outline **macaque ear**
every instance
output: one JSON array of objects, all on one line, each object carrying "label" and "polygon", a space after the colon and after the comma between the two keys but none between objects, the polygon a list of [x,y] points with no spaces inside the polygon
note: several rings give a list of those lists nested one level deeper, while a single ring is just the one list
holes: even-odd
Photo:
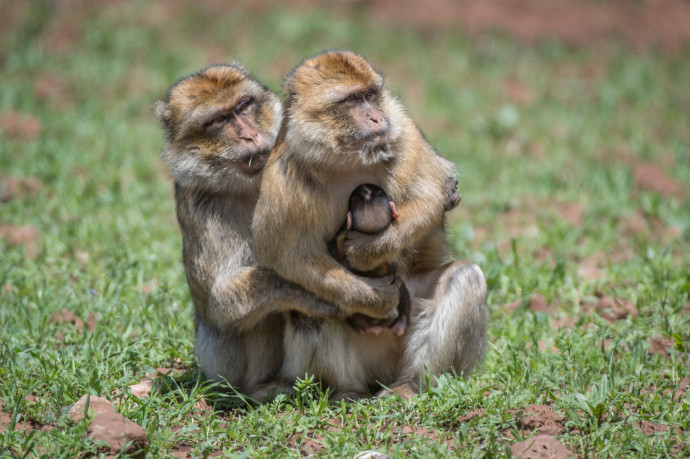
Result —
[{"label": "macaque ear", "polygon": [[166,102],[161,101],[157,101],[154,106],[155,115],[159,121],[163,124],[167,126],[169,124],[171,116],[171,112],[169,106]]}]

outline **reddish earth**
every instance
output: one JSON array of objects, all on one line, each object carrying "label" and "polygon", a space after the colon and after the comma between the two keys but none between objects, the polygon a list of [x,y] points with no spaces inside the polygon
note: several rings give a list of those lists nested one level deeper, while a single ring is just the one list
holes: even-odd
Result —
[{"label": "reddish earth", "polygon": [[603,2],[580,1],[556,2],[545,0],[484,0],[478,3],[467,0],[430,0],[423,2],[412,0],[373,0],[346,2],[342,3],[362,5],[378,20],[384,22],[401,22],[435,29],[458,28],[475,38],[494,31],[508,34],[523,42],[534,43],[547,39],[551,39],[575,46],[592,46],[616,39],[635,48],[655,47],[671,52],[676,51],[690,41],[690,4],[682,0],[658,0],[651,2],[633,2],[622,0]]},{"label": "reddish earth", "polygon": [[[690,42],[690,3],[682,0],[631,1],[627,0],[595,1],[580,0],[554,2],[547,0],[483,0],[479,2],[468,0],[427,0],[423,2],[412,0],[341,0],[329,3],[331,9],[338,15],[351,14],[370,18],[372,23],[399,24],[422,29],[430,33],[449,30],[458,30],[470,37],[480,39],[488,34],[498,32],[525,43],[533,43],[552,40],[579,47],[598,46],[616,40],[634,49],[658,49],[671,53],[679,51]],[[78,23],[91,12],[98,14],[115,2],[83,1],[57,2],[53,15],[68,19],[62,26],[51,28],[49,39],[45,40],[46,48],[53,52],[62,52],[70,49],[81,40],[82,33]],[[285,2],[274,0],[236,0],[230,4],[220,0],[207,0],[196,6],[214,14],[225,14],[232,8],[248,8],[256,12],[285,7]],[[156,0],[145,14],[153,24],[166,24],[176,16],[186,14],[188,5],[184,0]],[[20,2],[0,2],[0,25],[4,31],[19,25],[29,9]],[[324,6],[318,0],[296,0],[289,3],[289,7],[301,11]],[[518,85],[506,89],[518,100],[529,100],[530,95]]]},{"label": "reddish earth", "polygon": [[521,436],[528,435],[535,430],[538,435],[548,435],[552,436],[561,434],[565,432],[564,422],[564,418],[556,413],[547,405],[539,405],[533,404],[521,410],[511,410],[510,412],[515,418],[520,431]]},{"label": "reddish earth", "polygon": [[31,259],[35,258],[38,252],[36,244],[41,237],[40,231],[34,225],[22,225],[4,224],[0,223],[0,237],[5,237],[11,246],[26,246],[26,257]]},{"label": "reddish earth", "polygon": [[637,309],[634,304],[627,300],[619,298],[614,299],[614,298],[603,296],[595,303],[585,303],[582,308],[586,311],[595,311],[603,318],[609,322],[614,322],[617,320],[622,320],[630,316],[637,317],[638,313]]},{"label": "reddish earth", "polygon": [[542,295],[537,293],[538,294],[533,294],[527,299],[523,298],[523,299],[516,300],[505,305],[504,309],[508,312],[512,312],[520,308],[521,306],[526,305],[531,310],[537,312],[548,312],[553,309],[553,306],[550,306]]},{"label": "reddish earth", "polygon": [[468,422],[476,417],[481,417],[485,414],[485,410],[483,408],[479,409],[472,410],[462,416],[461,416],[456,420],[460,423],[463,423]]},{"label": "reddish earth", "polygon": [[32,140],[38,137],[42,129],[41,120],[34,116],[21,113],[11,108],[0,115],[0,131],[6,136],[11,139],[27,140]]},{"label": "reddish earth", "polygon": [[576,456],[554,437],[547,435],[538,435],[521,442],[515,443],[510,447],[512,453],[515,458],[532,459],[563,459]]},{"label": "reddish earth", "polygon": [[[574,46],[586,47],[599,45],[616,40],[635,49],[657,48],[667,52],[677,52],[690,41],[690,3],[682,0],[661,0],[638,2],[615,0],[605,2],[580,0],[564,2],[555,2],[547,0],[483,0],[479,2],[468,0],[428,0],[421,2],[414,0],[343,0],[329,3],[335,14],[342,15],[353,13],[370,18],[373,23],[400,24],[419,28],[431,33],[448,30],[459,30],[471,37],[480,39],[487,34],[496,32],[506,34],[521,42],[530,43],[553,40]],[[277,7],[284,7],[284,3],[276,0],[236,0],[233,5],[237,8],[246,7],[258,12]],[[157,8],[164,17],[184,13],[184,1],[158,1]],[[220,14],[228,10],[227,2],[213,0],[202,3],[207,11]],[[297,0],[290,3],[291,7],[301,11],[324,5],[316,0]]]},{"label": "reddish earth", "polygon": [[682,199],[687,198],[688,191],[685,185],[681,182],[670,177],[668,173],[659,165],[655,163],[643,162],[639,162],[633,166],[634,179],[638,189],[657,192],[663,196]]},{"label": "reddish earth", "polygon": [[649,340],[648,354],[658,354],[666,358],[670,356],[669,351],[675,349],[676,347],[675,341],[671,339],[663,337],[659,335],[654,335]]},{"label": "reddish earth", "polygon": [[39,178],[33,177],[21,177],[7,176],[0,174],[0,202],[7,203],[15,199],[22,200],[34,194],[43,187],[43,183]]}]

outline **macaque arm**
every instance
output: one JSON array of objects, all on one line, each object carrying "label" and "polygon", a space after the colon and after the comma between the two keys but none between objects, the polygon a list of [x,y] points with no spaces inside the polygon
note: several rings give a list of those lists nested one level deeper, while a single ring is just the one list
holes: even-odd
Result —
[{"label": "macaque arm", "polygon": [[[357,276],[338,263],[329,252],[326,241],[333,237],[342,222],[342,218],[327,199],[318,193],[305,191],[306,185],[292,178],[291,186],[287,186],[285,174],[269,165],[265,174],[259,199],[254,214],[252,226],[254,253],[260,264],[275,271],[279,276],[299,285],[316,296],[339,306],[350,314],[361,313],[377,318],[395,318],[398,301],[398,287],[392,276],[377,278],[366,278]],[[281,190],[291,190],[287,196]]]},{"label": "macaque arm", "polygon": [[[410,247],[428,234],[431,229],[442,225],[446,202],[447,178],[452,172],[452,164],[436,155],[429,147],[429,153],[432,157],[419,166],[412,165],[406,168],[398,175],[393,175],[388,184],[383,185],[395,203],[395,209],[398,216],[385,231],[372,235],[349,232],[345,243],[347,261],[353,269],[367,271],[394,260],[402,248]],[[408,184],[403,188],[398,187],[400,183]],[[408,175],[414,171],[415,176]]]},{"label": "macaque arm", "polygon": [[228,327],[249,329],[265,318],[270,313],[290,311],[297,311],[311,317],[327,319],[341,318],[345,316],[344,311],[333,304],[320,300],[302,288],[281,278],[270,270],[258,267],[244,267],[237,270],[219,273],[210,291],[209,306],[209,312],[212,322]]}]

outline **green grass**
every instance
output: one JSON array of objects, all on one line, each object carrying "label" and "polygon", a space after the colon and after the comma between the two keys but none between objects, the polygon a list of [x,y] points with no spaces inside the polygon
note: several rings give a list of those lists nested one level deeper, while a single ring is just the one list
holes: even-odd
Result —
[{"label": "green grass", "polygon": [[[329,11],[214,11],[180,6],[167,10],[139,0],[68,12],[41,2],[28,3],[16,24],[0,36],[0,116],[12,110],[41,122],[40,134],[21,139],[0,126],[0,170],[3,177],[35,177],[42,185],[0,204],[0,225],[34,225],[42,234],[33,247],[0,239],[0,399],[14,420],[54,429],[21,430],[12,423],[0,435],[0,455],[86,456],[98,450],[84,435],[88,421],[73,424],[66,411],[84,393],[122,400],[119,411],[148,431],[150,456],[166,456],[184,442],[196,458],[217,452],[245,457],[299,455],[315,448],[322,455],[344,458],[369,448],[396,456],[508,456],[510,443],[532,434],[520,430],[515,411],[532,404],[549,404],[562,418],[565,432],[557,438],[580,457],[690,455],[689,396],[687,390],[665,394],[690,374],[687,361],[690,342],[690,201],[687,195],[668,196],[637,182],[634,165],[650,161],[690,191],[690,49],[674,55],[629,51],[615,44],[598,49],[573,49],[551,42],[525,47],[498,36],[473,43],[458,34],[368,23],[354,12],[339,19]],[[241,60],[272,89],[279,90],[281,76],[305,58],[325,48],[350,48],[365,55],[380,69],[439,152],[459,163],[463,202],[450,218],[449,239],[455,255],[481,264],[490,286],[490,348],[485,361],[467,381],[447,374],[437,387],[409,402],[393,399],[375,400],[349,405],[331,404],[313,381],[300,381],[297,395],[254,408],[200,381],[193,354],[192,306],[184,277],[171,185],[158,156],[163,140],[151,108],[175,80],[214,61]],[[600,296],[628,299],[640,313],[611,323],[583,307]],[[148,400],[129,395],[128,387],[175,363],[186,371],[174,377],[158,377],[159,387]],[[539,293],[553,306],[548,313],[522,307],[507,313],[504,304]],[[93,332],[51,318],[64,307],[85,322],[91,312],[98,316]],[[655,335],[675,340],[668,356],[647,352]],[[582,222],[574,227],[558,211],[565,203],[580,206]],[[639,420],[670,426],[669,431],[647,436],[637,426]],[[592,279],[577,275],[580,267],[598,258],[600,274]],[[202,394],[217,409],[200,412],[193,407]],[[552,327],[552,320],[570,317],[575,321],[571,328]],[[459,418],[480,407],[485,413],[466,422]],[[639,217],[643,225],[633,232],[625,222]]]}]

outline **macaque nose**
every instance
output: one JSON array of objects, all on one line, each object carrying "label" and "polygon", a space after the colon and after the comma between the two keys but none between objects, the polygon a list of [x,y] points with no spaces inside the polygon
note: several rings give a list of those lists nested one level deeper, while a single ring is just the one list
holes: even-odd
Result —
[{"label": "macaque nose", "polygon": [[236,120],[236,128],[238,136],[241,140],[253,143],[256,146],[260,148],[266,148],[267,145],[262,134],[256,129],[245,122],[239,117]]},{"label": "macaque nose", "polygon": [[382,116],[381,115],[378,111],[371,108],[370,108],[368,114],[369,118],[372,122],[376,124],[380,124],[382,120]]}]

